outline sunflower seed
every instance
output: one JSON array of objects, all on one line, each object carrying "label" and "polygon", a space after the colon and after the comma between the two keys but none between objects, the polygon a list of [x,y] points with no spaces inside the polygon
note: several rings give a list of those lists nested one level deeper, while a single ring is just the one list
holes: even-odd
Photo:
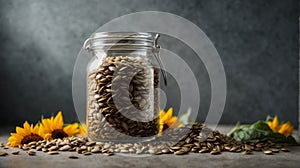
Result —
[{"label": "sunflower seed", "polygon": [[202,149],[198,152],[201,153],[205,153],[209,152],[209,150],[205,148],[206,149]]},{"label": "sunflower seed", "polygon": [[71,149],[71,146],[67,145],[64,146],[58,149],[61,151],[66,151]]},{"label": "sunflower seed", "polygon": [[281,151],[285,152],[289,152],[289,149],[285,148],[281,148]]},{"label": "sunflower seed", "polygon": [[270,148],[271,151],[275,153],[277,153],[281,150],[274,148]]},{"label": "sunflower seed", "polygon": [[115,67],[114,66],[110,66],[108,67],[110,71],[114,71],[115,69]]},{"label": "sunflower seed", "polygon": [[255,151],[262,151],[262,148],[256,148],[258,147],[254,148]]},{"label": "sunflower seed", "polygon": [[259,143],[255,145],[257,146],[255,147],[262,148],[263,146],[263,144]]},{"label": "sunflower seed", "polygon": [[91,155],[91,152],[84,152],[81,154],[87,155]]},{"label": "sunflower seed", "polygon": [[46,148],[42,148],[43,153],[44,152],[48,152],[48,149]]},{"label": "sunflower seed", "polygon": [[58,147],[57,146],[53,146],[47,149],[50,151],[54,151],[58,150]]},{"label": "sunflower seed", "polygon": [[248,151],[252,150],[252,147],[249,145],[245,144],[244,148],[246,148],[244,149]]},{"label": "sunflower seed", "polygon": [[[30,148],[31,149],[36,149],[36,146],[35,145],[31,145]],[[8,148],[7,147],[7,149],[8,149]]]},{"label": "sunflower seed", "polygon": [[270,150],[266,150],[262,152],[267,155],[272,155],[274,153]]},{"label": "sunflower seed", "polygon": [[221,152],[217,150],[213,150],[209,153],[213,155],[220,154]]},{"label": "sunflower seed", "polygon": [[93,153],[100,153],[101,151],[102,150],[98,147],[96,147],[90,151]]},{"label": "sunflower seed", "polygon": [[182,155],[187,153],[189,152],[184,150],[180,150],[173,153],[176,155]]},{"label": "sunflower seed", "polygon": [[56,151],[48,151],[50,152],[46,152],[50,155],[56,155],[60,153]]},{"label": "sunflower seed", "polygon": [[87,148],[87,146],[81,146],[80,149],[82,150],[86,150]]},{"label": "sunflower seed", "polygon": [[153,148],[151,148],[147,151],[151,154],[153,154],[157,153],[157,149]]},{"label": "sunflower seed", "polygon": [[111,145],[108,143],[107,143],[102,147],[106,149],[110,147]]},{"label": "sunflower seed", "polygon": [[86,143],[86,146],[92,146],[96,144],[96,142],[92,141],[90,141]]},{"label": "sunflower seed", "polygon": [[[120,152],[123,153],[128,153],[129,151],[125,149],[121,149]],[[153,153],[154,153],[154,152],[153,151]]]},{"label": "sunflower seed", "polygon": [[178,146],[174,146],[170,148],[170,149],[174,150],[178,150],[182,148]]},{"label": "sunflower seed", "polygon": [[68,158],[73,159],[78,159],[78,157],[73,155],[69,155]]},{"label": "sunflower seed", "polygon": [[228,151],[230,151],[231,147],[227,146],[223,147]]},{"label": "sunflower seed", "polygon": [[166,154],[171,152],[170,151],[169,149],[168,149],[163,149],[162,152]]},{"label": "sunflower seed", "polygon": [[15,151],[10,154],[17,155],[21,152],[19,151]]},{"label": "sunflower seed", "polygon": [[28,143],[28,146],[36,145],[37,142],[35,141],[31,141],[33,142]]},{"label": "sunflower seed", "polygon": [[[140,154],[144,152],[143,151],[139,149],[137,149],[136,152],[136,154]],[[121,152],[117,150],[116,150],[115,152]]]},{"label": "sunflower seed", "polygon": [[37,146],[36,149],[37,151],[41,151],[42,150],[42,146]]},{"label": "sunflower seed", "polygon": [[28,153],[28,155],[32,156],[36,155],[36,152],[29,150],[31,151],[26,152]]},{"label": "sunflower seed", "polygon": [[242,152],[244,153],[242,154],[247,155],[251,154],[253,153],[249,150],[246,150]]},{"label": "sunflower seed", "polygon": [[29,147],[25,146],[23,146],[22,149],[25,150],[29,150]]},{"label": "sunflower seed", "polygon": [[114,154],[110,152],[106,152],[108,153],[105,153],[105,155],[110,156],[114,155]]},{"label": "sunflower seed", "polygon": [[5,156],[9,154],[5,152],[0,152],[0,156]]}]

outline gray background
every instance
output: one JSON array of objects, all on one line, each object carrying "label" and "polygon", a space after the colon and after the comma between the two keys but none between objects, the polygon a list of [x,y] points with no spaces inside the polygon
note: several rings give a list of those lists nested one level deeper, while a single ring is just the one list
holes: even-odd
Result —
[{"label": "gray background", "polygon": [[[106,1],[86,0],[74,0],[62,1],[30,0],[26,1],[18,0],[6,1],[0,0],[0,74],[1,78],[0,85],[0,108],[1,112],[0,125],[20,125],[25,120],[36,122],[42,115],[49,116],[59,110],[63,110],[66,122],[77,121],[72,100],[72,92],[71,88],[73,67],[78,53],[85,39],[101,25],[116,17],[133,12],[148,10],[155,10],[173,13],[183,17],[195,23],[204,31],[214,44],[220,55],[224,65],[228,85],[226,106],[221,120],[222,124],[233,124],[238,121],[249,123],[259,119],[264,119],[268,114],[277,115],[284,120],[289,120],[296,125],[298,116],[298,0],[241,1],[236,0],[218,1],[191,0],[187,1],[179,0],[125,0],[121,1],[113,0]],[[166,37],[161,39],[161,45],[169,49],[177,49],[177,53],[184,58],[191,65],[200,82],[201,106],[198,119],[203,122],[209,105],[210,91],[207,74],[201,62],[197,65],[193,65],[194,60],[193,53],[177,42]],[[174,106],[178,108],[175,89],[176,85],[173,81],[166,90],[169,96],[174,99],[168,101],[168,106]]]}]

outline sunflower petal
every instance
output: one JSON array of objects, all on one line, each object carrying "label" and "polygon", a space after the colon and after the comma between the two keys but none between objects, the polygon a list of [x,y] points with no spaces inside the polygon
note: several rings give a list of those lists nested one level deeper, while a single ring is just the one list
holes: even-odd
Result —
[{"label": "sunflower petal", "polygon": [[32,132],[35,134],[39,134],[39,130],[40,128],[39,124],[36,124],[33,128]]},{"label": "sunflower petal", "polygon": [[77,123],[72,123],[74,124],[70,124],[64,127],[63,130],[67,135],[68,133],[68,136],[73,136],[79,133],[79,129],[78,128],[79,124]]},{"label": "sunflower petal", "polygon": [[17,126],[16,129],[16,133],[21,135],[24,136],[26,135],[26,133],[24,129],[20,127]]},{"label": "sunflower petal", "polygon": [[79,134],[82,135],[87,135],[87,129],[85,124],[81,124],[79,128]]},{"label": "sunflower petal", "polygon": [[279,125],[279,121],[277,116],[275,116],[272,123],[273,127],[275,128]]},{"label": "sunflower petal", "polygon": [[172,115],[173,111],[173,108],[171,106],[171,109],[170,107],[166,113],[166,115],[165,115],[167,119],[171,118],[173,114]]},{"label": "sunflower petal", "polygon": [[273,121],[271,121],[267,122],[268,126],[275,132],[277,132],[286,136],[288,136],[292,134],[293,132],[293,126],[289,121],[284,123],[284,124],[279,125],[279,121],[277,116],[276,115],[273,119]]},{"label": "sunflower petal", "polygon": [[49,133],[45,134],[42,136],[45,140],[48,140],[52,138],[52,135]]},{"label": "sunflower petal", "polygon": [[42,119],[42,126],[41,126],[43,130],[44,133],[50,133],[55,130],[54,126],[52,125],[54,125],[51,119],[49,119],[45,118],[47,119]]},{"label": "sunflower petal", "polygon": [[285,122],[287,123],[282,124],[280,130],[278,132],[285,135],[286,136],[291,135],[293,131],[293,127],[291,123],[289,122]]},{"label": "sunflower petal", "polygon": [[62,129],[62,128],[64,124],[62,113],[60,110],[55,117],[53,123],[55,124],[55,128],[58,129]]},{"label": "sunflower petal", "polygon": [[162,110],[160,110],[160,117],[164,116],[165,114],[166,113]]}]

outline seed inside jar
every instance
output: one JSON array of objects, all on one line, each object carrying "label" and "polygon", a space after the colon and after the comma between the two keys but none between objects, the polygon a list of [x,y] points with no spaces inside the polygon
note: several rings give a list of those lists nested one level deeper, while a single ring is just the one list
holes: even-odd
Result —
[{"label": "seed inside jar", "polygon": [[158,92],[158,84],[159,80],[158,69],[153,66],[150,61],[145,58],[138,57],[118,56],[116,57],[106,57],[100,66],[94,70],[90,71],[88,75],[88,88],[87,119],[87,127],[90,138],[97,140],[121,140],[129,137],[147,137],[157,135],[159,128],[159,119],[158,115],[159,111]]}]

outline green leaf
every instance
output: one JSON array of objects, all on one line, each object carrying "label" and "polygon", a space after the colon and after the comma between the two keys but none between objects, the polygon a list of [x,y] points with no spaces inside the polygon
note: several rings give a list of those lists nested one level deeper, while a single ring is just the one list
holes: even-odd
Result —
[{"label": "green leaf", "polygon": [[266,118],[265,122],[272,121],[273,120],[273,116],[272,118],[269,114]]},{"label": "green leaf", "polygon": [[227,132],[227,136],[230,136],[231,137],[235,131],[236,132],[239,128],[240,124],[240,122],[238,121],[233,129],[228,133]]},{"label": "green leaf", "polygon": [[279,133],[273,132],[265,121],[258,121],[250,125],[239,125],[239,122],[228,134],[228,136],[232,137],[237,140],[240,141],[247,141],[245,142],[254,141],[272,141],[272,142],[284,145],[299,145],[296,141],[293,136],[289,136],[287,137]]},{"label": "green leaf", "polygon": [[273,132],[267,124],[268,123],[266,123],[263,121],[257,121],[257,122],[251,125],[250,128],[261,130],[272,132]]},{"label": "green leaf", "polygon": [[189,107],[186,113],[180,116],[179,121],[184,124],[184,125],[189,124],[189,118],[191,114],[192,110],[190,107]]}]

